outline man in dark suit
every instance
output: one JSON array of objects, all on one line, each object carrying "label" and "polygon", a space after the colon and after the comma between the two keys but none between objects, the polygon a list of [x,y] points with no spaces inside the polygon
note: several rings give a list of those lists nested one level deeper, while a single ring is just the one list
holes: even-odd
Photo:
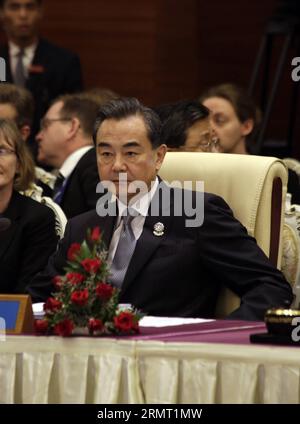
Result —
[{"label": "man in dark suit", "polygon": [[[135,99],[120,99],[103,106],[99,111],[94,134],[101,182],[105,185],[111,184],[112,197],[102,196],[96,210],[79,216],[69,221],[64,237],[55,255],[51,257],[45,272],[36,277],[29,290],[35,300],[44,300],[53,290],[52,277],[63,273],[69,247],[75,242],[83,242],[88,227],[99,226],[109,249],[108,260],[111,264],[109,281],[121,288],[120,302],[131,303],[151,315],[213,317],[219,290],[223,283],[241,297],[241,306],[231,314],[231,318],[252,320],[263,319],[266,308],[288,304],[292,301],[292,290],[281,273],[272,266],[253,238],[248,236],[246,229],[236,220],[227,204],[218,196],[170,188],[158,179],[157,175],[166,152],[166,146],[160,142],[161,123],[155,112],[143,106]],[[196,207],[193,218],[185,206],[180,206],[188,197]],[[131,221],[125,218],[129,206]],[[204,207],[204,219],[201,226],[201,213]]]},{"label": "man in dark suit", "polygon": [[92,138],[94,122],[97,114],[98,104],[92,100],[83,96],[82,95],[66,95],[59,98],[52,104],[41,122],[41,129],[37,136],[38,148],[38,160],[59,170],[59,173],[54,188],[54,195],[53,199],[60,205],[68,218],[69,218],[95,208],[96,203],[99,196],[96,193],[96,187],[99,181],[97,166],[96,155]]},{"label": "man in dark suit", "polygon": [[41,21],[43,13],[41,0],[0,0],[0,17],[7,37],[8,43],[0,48],[0,56],[6,60],[7,67],[6,72],[6,80],[29,89],[33,95],[35,102],[35,117],[33,127],[33,134],[30,141],[31,147],[35,154],[34,136],[37,132],[39,128],[39,121],[45,113],[51,101],[60,95],[67,93],[73,93],[82,89],[82,79],[80,63],[78,56],[67,50],[59,47],[39,37],[39,25]]}]

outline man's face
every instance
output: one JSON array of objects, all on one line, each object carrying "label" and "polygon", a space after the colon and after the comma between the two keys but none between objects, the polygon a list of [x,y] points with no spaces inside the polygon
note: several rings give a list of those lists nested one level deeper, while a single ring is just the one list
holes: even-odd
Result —
[{"label": "man's face", "polygon": [[197,121],[190,127],[188,129],[186,133],[186,140],[184,148],[189,151],[212,152],[218,152],[219,148],[217,144],[213,142],[214,136],[212,129],[209,122],[209,118],[205,118],[207,119],[202,119]]},{"label": "man's face", "polygon": [[42,120],[40,132],[36,135],[36,140],[38,143],[38,161],[43,162],[54,167],[59,168],[65,159],[66,153],[65,153],[68,134],[69,122],[71,120],[63,120],[61,116],[61,110],[64,102],[60,101],[55,103],[51,106]]},{"label": "man's face", "polygon": [[[161,166],[166,150],[166,146],[162,145],[157,148],[153,148],[148,136],[143,117],[135,115],[120,120],[108,119],[103,122],[98,130],[96,143],[98,168],[99,174],[101,181],[112,181],[115,185],[115,192],[118,197],[127,194],[127,198],[130,199],[138,193],[128,193],[128,185],[133,182],[140,181],[144,182],[149,190],[151,187],[151,182],[155,180],[157,173]],[[127,184],[120,183],[120,173],[125,173],[127,177]]]},{"label": "man's face", "polygon": [[0,8],[0,15],[3,26],[8,38],[16,43],[20,43],[33,42],[38,33],[38,26],[42,16],[42,9],[36,0],[5,0],[2,10]]}]

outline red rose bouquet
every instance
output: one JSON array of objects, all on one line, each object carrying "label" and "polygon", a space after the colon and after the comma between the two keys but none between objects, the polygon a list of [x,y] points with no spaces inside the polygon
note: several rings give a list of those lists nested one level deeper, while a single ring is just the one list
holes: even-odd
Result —
[{"label": "red rose bouquet", "polygon": [[76,242],[70,246],[67,255],[67,263],[64,276],[56,276],[53,281],[57,291],[46,302],[44,306],[45,314],[44,320],[36,320],[36,328],[39,333],[69,336],[77,327],[87,329],[89,335],[132,334],[139,331],[139,320],[142,316],[139,311],[132,309],[121,309],[118,305],[119,290],[106,282],[109,271],[106,261],[107,251],[101,236],[100,229],[98,227],[87,231],[87,239],[80,244]]}]

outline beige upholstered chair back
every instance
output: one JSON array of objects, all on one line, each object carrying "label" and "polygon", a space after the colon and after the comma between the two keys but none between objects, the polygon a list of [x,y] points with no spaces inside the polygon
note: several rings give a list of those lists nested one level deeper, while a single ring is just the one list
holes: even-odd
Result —
[{"label": "beige upholstered chair back", "polygon": [[[281,236],[283,224],[283,208],[287,183],[287,171],[281,160],[274,158],[249,155],[191,152],[168,152],[159,174],[161,178],[169,182],[176,180],[182,182],[204,180],[204,190],[221,196],[229,205],[233,211],[235,216],[247,229],[249,234],[255,237],[258,244],[270,259],[275,266],[280,267],[281,263]],[[238,298],[227,290],[223,293],[217,309],[217,316],[225,316],[238,305]]]}]

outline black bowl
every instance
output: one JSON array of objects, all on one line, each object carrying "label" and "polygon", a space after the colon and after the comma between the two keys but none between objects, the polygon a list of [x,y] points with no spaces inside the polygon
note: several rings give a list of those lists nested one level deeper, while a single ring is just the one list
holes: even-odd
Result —
[{"label": "black bowl", "polygon": [[[271,334],[286,335],[290,335],[295,327],[295,326],[300,325],[300,310],[292,309],[276,308],[272,308],[267,311],[265,315],[265,322],[269,333]],[[296,318],[299,318],[299,320],[292,321]]]}]

